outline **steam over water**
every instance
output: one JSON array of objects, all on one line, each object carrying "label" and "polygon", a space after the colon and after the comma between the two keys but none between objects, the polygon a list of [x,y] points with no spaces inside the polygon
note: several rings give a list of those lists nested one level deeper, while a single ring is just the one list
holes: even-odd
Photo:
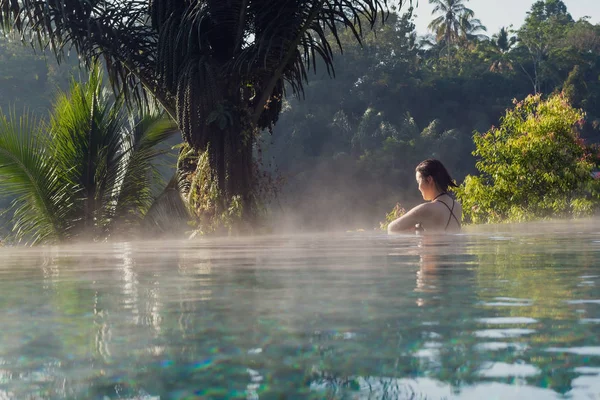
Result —
[{"label": "steam over water", "polygon": [[86,247],[8,248],[0,249],[0,399],[440,399],[587,399],[600,397],[600,229],[596,221],[467,228],[461,235],[420,237],[413,235],[388,237],[380,232],[163,242],[101,244]]}]

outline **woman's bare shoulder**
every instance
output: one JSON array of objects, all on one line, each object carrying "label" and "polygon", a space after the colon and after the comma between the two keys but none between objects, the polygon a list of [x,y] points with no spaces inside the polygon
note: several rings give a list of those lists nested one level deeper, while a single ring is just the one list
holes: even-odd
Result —
[{"label": "woman's bare shoulder", "polygon": [[396,232],[400,232],[413,229],[414,231],[415,224],[420,223],[429,218],[427,217],[431,212],[431,203],[423,203],[413,208],[402,216],[391,222],[388,226],[388,232],[391,233]]},{"label": "woman's bare shoulder", "polygon": [[426,203],[423,203],[416,206],[409,211],[409,213],[417,215],[427,214],[431,212],[431,211],[436,209],[433,203],[429,202]]}]

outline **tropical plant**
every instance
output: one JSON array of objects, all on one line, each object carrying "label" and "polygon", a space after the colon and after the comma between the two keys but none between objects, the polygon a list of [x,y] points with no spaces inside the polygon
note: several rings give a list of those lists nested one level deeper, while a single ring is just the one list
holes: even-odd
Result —
[{"label": "tropical plant", "polygon": [[141,114],[135,119],[128,115],[122,98],[111,98],[102,85],[102,77],[99,67],[95,65],[86,84],[73,82],[69,93],[61,92],[55,102],[49,121],[37,120],[28,114],[18,118],[0,114],[0,186],[4,195],[14,197],[12,229],[17,239],[34,243],[72,239],[100,239],[140,221],[153,202],[159,181],[156,166],[157,157],[166,153],[170,148],[158,146],[176,132],[173,123],[156,112]]},{"label": "tropical plant", "polygon": [[482,32],[487,32],[487,29],[480,20],[464,13],[460,18],[461,37],[463,42],[467,43],[475,41],[487,40],[490,38]]},{"label": "tropical plant", "polygon": [[469,0],[429,0],[429,3],[434,5],[434,9],[432,11],[432,15],[438,15],[428,26],[430,30],[434,32],[437,40],[444,40],[448,43],[455,42],[459,39],[461,30],[461,17],[465,16],[468,17],[473,18],[474,12],[465,6],[465,2]]},{"label": "tropical plant", "polygon": [[593,179],[592,172],[594,166],[593,155],[578,136],[578,128],[583,122],[583,113],[569,105],[564,95],[557,94],[544,101],[540,95],[530,96],[523,101],[516,103],[514,109],[507,111],[499,127],[494,127],[484,134],[476,134],[474,138],[476,149],[473,154],[478,157],[477,168],[480,172],[480,176],[468,176],[457,190],[457,196],[462,201],[464,213],[468,220],[476,223],[483,222],[522,221],[540,218],[580,216],[590,215],[600,204],[600,181]]},{"label": "tropical plant", "polygon": [[[59,57],[72,46],[86,62],[103,56],[116,91],[124,93],[127,99],[141,99],[148,93],[161,104],[176,121],[189,148],[181,150],[187,155],[179,164],[183,177],[190,183],[185,190],[200,192],[207,186],[216,188],[216,207],[207,207],[217,214],[227,211],[232,200],[240,200],[245,215],[251,219],[254,203],[253,192],[256,182],[252,167],[252,152],[258,130],[273,128],[280,114],[286,81],[293,93],[302,93],[308,66],[316,67],[316,58],[321,58],[329,72],[334,68],[331,36],[338,45],[340,29],[348,27],[359,41],[365,24],[372,26],[386,10],[387,0],[196,0],[192,1],[176,0],[129,1],[35,0],[24,2],[0,0],[0,24],[3,30],[15,29],[43,46],[48,44]],[[197,161],[206,150],[210,174],[199,173],[206,167]],[[215,180],[215,185],[203,183],[196,175]],[[207,210],[206,204],[191,204],[196,211]],[[207,196],[201,196],[191,201],[202,201]],[[190,158],[190,149],[194,151],[195,161]]]},{"label": "tropical plant", "polygon": [[502,53],[506,53],[510,51],[518,39],[514,36],[509,36],[509,30],[502,26],[498,34],[494,35],[492,41],[496,48]]},{"label": "tropical plant", "polygon": [[513,70],[514,68],[509,53],[513,48],[518,39],[514,36],[509,36],[508,30],[503,26],[498,33],[494,35],[491,41],[493,52],[492,61],[489,70],[492,72],[499,73]]},{"label": "tropical plant", "polygon": [[478,19],[474,19],[474,11],[465,6],[466,0],[429,0],[429,3],[435,5],[431,15],[439,15],[429,23],[428,28],[435,33],[437,42],[444,41],[447,51],[448,62],[450,62],[451,52],[451,47],[459,42],[463,38],[476,38],[480,31],[485,31],[485,28]]}]

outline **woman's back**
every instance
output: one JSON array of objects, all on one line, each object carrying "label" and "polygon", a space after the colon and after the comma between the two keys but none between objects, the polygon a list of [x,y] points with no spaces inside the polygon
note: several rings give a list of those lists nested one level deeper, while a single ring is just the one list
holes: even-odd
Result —
[{"label": "woman's back", "polygon": [[414,230],[416,225],[426,232],[455,232],[461,230],[462,210],[461,204],[445,193],[431,202],[422,204],[412,209],[408,213],[394,221],[387,227],[390,233],[410,230]]},{"label": "woman's back", "polygon": [[457,231],[461,229],[462,211],[462,205],[447,194],[445,194],[428,204],[431,209],[431,225],[428,229],[427,225],[423,225],[424,230],[451,231]]}]

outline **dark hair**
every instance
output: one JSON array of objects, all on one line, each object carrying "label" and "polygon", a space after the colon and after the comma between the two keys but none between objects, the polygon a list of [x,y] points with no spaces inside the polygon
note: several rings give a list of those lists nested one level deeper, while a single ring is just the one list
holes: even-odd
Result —
[{"label": "dark hair", "polygon": [[451,177],[448,172],[444,166],[439,160],[433,159],[428,159],[421,162],[416,168],[416,172],[419,172],[423,177],[427,177],[431,176],[438,187],[444,192],[446,192],[449,186],[454,187],[458,187]]}]

